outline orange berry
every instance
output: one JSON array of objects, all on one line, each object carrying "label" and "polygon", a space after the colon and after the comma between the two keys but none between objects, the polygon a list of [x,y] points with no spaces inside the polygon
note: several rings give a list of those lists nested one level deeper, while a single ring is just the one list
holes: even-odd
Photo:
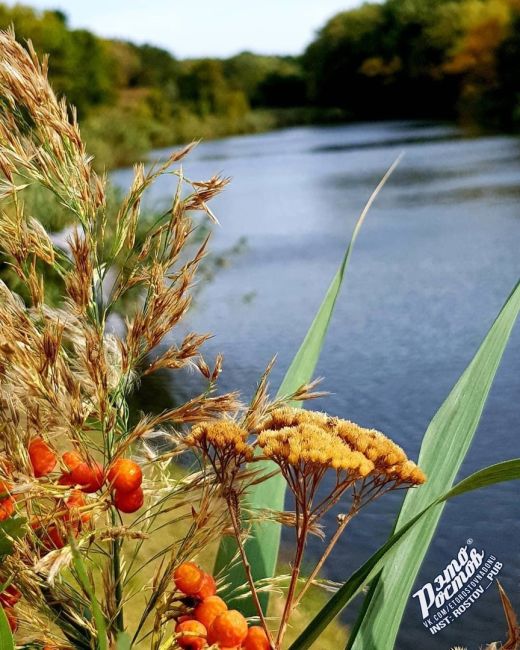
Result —
[{"label": "orange berry", "polygon": [[83,492],[90,493],[96,492],[103,486],[104,480],[104,474],[102,466],[96,462],[87,463],[82,461],[71,469],[71,477],[76,485],[80,485]]},{"label": "orange berry", "polygon": [[0,594],[0,605],[3,607],[13,607],[20,600],[21,596],[21,592],[17,589],[15,585],[11,584],[3,590]]},{"label": "orange berry", "polygon": [[0,521],[4,521],[13,515],[15,508],[15,501],[12,497],[8,497],[0,500]]},{"label": "orange berry", "polygon": [[217,643],[221,646],[233,646],[240,645],[248,635],[248,627],[247,622],[243,615],[236,610],[228,610],[217,616],[210,627],[208,638],[209,643]]},{"label": "orange berry", "polygon": [[216,584],[215,580],[211,574],[205,573],[204,574],[201,588],[197,592],[196,596],[202,600],[210,597],[216,595]]},{"label": "orange berry", "polygon": [[266,633],[262,627],[258,626],[251,626],[248,631],[247,636],[242,645],[243,650],[270,650],[270,644]]},{"label": "orange berry", "polygon": [[[72,513],[64,515],[64,521],[77,520],[79,514],[78,509],[86,505],[87,503],[84,494],[81,490],[73,490],[70,495],[67,499],[65,503],[66,508]],[[80,517],[79,517],[83,523],[89,522],[90,517],[90,513],[82,513]]]},{"label": "orange berry", "polygon": [[56,455],[50,446],[41,438],[35,438],[29,443],[28,451],[33,470],[34,476],[37,478],[45,476],[51,472],[57,464]]},{"label": "orange berry", "polygon": [[176,624],[184,622],[190,620],[195,620],[193,616],[189,615],[181,615],[177,618],[176,623]]},{"label": "orange berry", "polygon": [[63,538],[61,533],[55,525],[51,525],[46,530],[42,530],[41,539],[46,549],[50,551],[51,550],[60,549],[64,547],[66,543]]},{"label": "orange berry", "polygon": [[129,492],[134,490],[141,486],[142,480],[142,471],[139,465],[130,459],[118,459],[110,467],[107,477],[113,488],[121,492]]},{"label": "orange berry", "polygon": [[66,473],[62,473],[58,480],[58,484],[61,485],[70,486],[74,485],[74,481],[70,472]]},{"label": "orange berry", "polygon": [[140,487],[130,492],[121,492],[117,490],[115,491],[113,501],[116,508],[124,513],[131,513],[135,512],[141,508],[144,502],[144,494],[142,488]]},{"label": "orange berry", "polygon": [[197,605],[194,611],[195,618],[205,626],[209,630],[216,617],[226,611],[228,608],[225,602],[219,596],[210,596]]},{"label": "orange berry", "polygon": [[176,568],[173,574],[173,576],[177,589],[188,595],[196,595],[202,586],[204,576],[204,572],[193,562],[185,562]]},{"label": "orange berry", "polygon": [[178,635],[176,639],[178,645],[182,648],[190,650],[200,650],[206,646],[207,631],[204,625],[195,620],[189,620],[178,623],[175,629],[176,634]]},{"label": "orange berry", "polygon": [[17,618],[13,608],[9,607],[5,607],[4,610],[5,614],[11,630],[13,633],[17,630],[18,626]]},{"label": "orange berry", "polygon": [[62,454],[62,460],[66,467],[70,471],[79,465],[83,461],[79,453],[75,451],[70,451]]}]

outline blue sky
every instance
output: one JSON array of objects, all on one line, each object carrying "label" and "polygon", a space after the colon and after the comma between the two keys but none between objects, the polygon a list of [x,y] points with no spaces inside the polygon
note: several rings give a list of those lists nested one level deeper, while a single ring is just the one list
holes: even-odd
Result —
[{"label": "blue sky", "polygon": [[298,54],[312,38],[316,30],[333,14],[359,4],[359,0],[141,0],[23,0],[21,4],[26,4],[39,8],[58,8],[67,13],[71,26],[87,28],[102,36],[123,38],[139,42],[149,42],[172,51],[177,57],[226,56],[248,49],[260,53]]}]

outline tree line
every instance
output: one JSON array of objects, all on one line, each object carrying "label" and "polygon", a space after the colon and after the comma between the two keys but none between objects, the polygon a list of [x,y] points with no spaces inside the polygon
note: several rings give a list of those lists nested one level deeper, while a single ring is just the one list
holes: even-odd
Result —
[{"label": "tree line", "polygon": [[423,118],[456,119],[464,123],[492,129],[516,129],[520,123],[520,0],[387,0],[382,3],[368,3],[330,18],[300,56],[261,56],[246,51],[226,59],[178,60],[168,51],[154,46],[101,38],[86,30],[69,28],[66,15],[59,11],[38,11],[26,6],[0,6],[0,28],[14,26],[18,39],[31,39],[38,51],[50,54],[50,76],[55,89],[77,107],[90,148],[101,162],[109,166],[125,163],[150,149],[197,137],[214,137],[235,133],[253,132],[293,123],[354,119]]}]

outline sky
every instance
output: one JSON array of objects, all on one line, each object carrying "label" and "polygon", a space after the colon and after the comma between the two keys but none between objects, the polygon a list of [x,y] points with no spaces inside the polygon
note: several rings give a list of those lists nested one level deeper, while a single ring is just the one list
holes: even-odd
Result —
[{"label": "sky", "polygon": [[[167,49],[180,58],[211,56],[225,57],[246,50],[264,54],[299,54],[312,39],[316,31],[335,13],[360,4],[360,0],[83,0],[22,0],[21,4],[26,4],[41,9],[59,9],[68,15],[70,26],[77,28],[86,28],[101,36],[125,39],[140,43],[147,42]],[[7,1],[10,6],[17,3]]]}]

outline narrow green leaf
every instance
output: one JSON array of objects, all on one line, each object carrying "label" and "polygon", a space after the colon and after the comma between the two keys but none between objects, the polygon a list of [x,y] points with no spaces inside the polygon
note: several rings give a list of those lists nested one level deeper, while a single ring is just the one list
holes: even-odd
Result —
[{"label": "narrow green leaf", "polygon": [[[431,512],[438,512],[442,503],[449,499],[464,493],[502,482],[520,479],[520,459],[513,459],[484,468],[471,475],[431,503],[412,518],[390,537],[388,541],[374,553],[364,565],[353,574],[318,613],[296,640],[290,647],[290,650],[304,650],[312,645],[337,615],[345,608],[364,586],[380,573],[384,566],[393,562],[402,545],[406,544],[415,530],[406,535],[409,530],[419,525],[421,519]],[[378,643],[383,642],[383,637],[373,637]]]},{"label": "narrow green leaf", "polygon": [[14,650],[14,642],[12,633],[5,613],[2,607],[0,607],[0,648],[3,650]]},{"label": "narrow green leaf", "polygon": [[[428,483],[420,490],[411,490],[407,494],[396,523],[396,531],[416,515],[453,483],[472,441],[496,372],[520,309],[520,282],[509,297],[473,359],[432,420],[424,436],[418,463],[428,476]],[[407,538],[373,585],[367,597],[369,601],[363,616],[359,618],[349,641],[349,648],[360,650],[366,646],[366,639],[378,639],[378,650],[393,650],[400,625],[414,582],[434,534],[443,510],[442,505],[428,514]]]},{"label": "narrow green leaf", "polygon": [[[351,239],[340,266],[331,283],[316,315],[284,378],[277,395],[279,397],[292,393],[300,386],[311,380],[323,346],[324,341],[355,242],[368,212],[382,188],[403,157],[399,156],[389,168],[370,197],[355,225]],[[254,523],[250,530],[250,536],[246,543],[246,551],[255,581],[273,576],[275,572],[278,558],[281,533],[281,525],[273,522]],[[285,480],[280,475],[276,475],[251,490],[247,497],[247,508],[254,511],[269,510],[279,511],[284,509],[286,485]],[[236,563],[230,567],[237,550],[236,543],[232,537],[222,539],[218,552],[215,565],[215,573],[227,572],[227,581],[233,589],[245,583],[245,574],[242,566]],[[249,615],[256,614],[252,600],[240,600],[240,610]],[[275,467],[272,462],[264,461],[255,465],[255,471],[272,472]],[[269,594],[264,592],[260,596],[263,608],[267,608]]]},{"label": "narrow green leaf", "polygon": [[93,588],[88,577],[86,568],[80,553],[73,537],[69,535],[69,542],[72,550],[73,558],[73,563],[76,570],[79,581],[88,596],[90,600],[94,620],[97,632],[97,650],[108,650],[107,634],[106,629],[106,621],[98,602]]},{"label": "narrow green leaf", "polygon": [[118,634],[116,650],[131,650],[131,641],[129,636],[126,632],[122,632]]}]

